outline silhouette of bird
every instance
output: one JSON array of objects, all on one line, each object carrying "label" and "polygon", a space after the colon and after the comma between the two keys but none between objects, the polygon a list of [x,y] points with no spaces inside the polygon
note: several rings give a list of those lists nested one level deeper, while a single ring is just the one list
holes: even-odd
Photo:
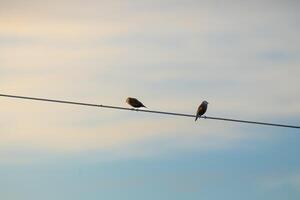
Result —
[{"label": "silhouette of bird", "polygon": [[135,98],[129,97],[126,99],[126,103],[127,103],[131,106],[135,108],[145,107],[145,108],[147,107],[142,104],[144,103],[142,103],[138,100]]},{"label": "silhouette of bird", "polygon": [[207,111],[208,103],[207,101],[203,101],[200,105],[197,110],[195,121],[200,117]]}]

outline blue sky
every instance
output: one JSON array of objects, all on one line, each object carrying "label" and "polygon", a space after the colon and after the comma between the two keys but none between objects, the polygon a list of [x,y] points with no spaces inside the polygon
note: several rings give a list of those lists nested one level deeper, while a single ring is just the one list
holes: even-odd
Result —
[{"label": "blue sky", "polygon": [[[207,115],[299,125],[300,75],[299,9],[300,5],[297,1],[170,1],[70,1],[66,0],[58,1],[0,1],[0,91],[4,93],[125,106],[125,99],[129,96],[137,97],[151,109],[194,114],[198,105],[204,100],[210,102]],[[194,123],[193,119],[137,113],[6,99],[1,99],[0,142],[0,197],[11,200],[56,199],[167,199],[300,199],[300,163],[298,158],[300,137],[298,130],[204,120]]]}]

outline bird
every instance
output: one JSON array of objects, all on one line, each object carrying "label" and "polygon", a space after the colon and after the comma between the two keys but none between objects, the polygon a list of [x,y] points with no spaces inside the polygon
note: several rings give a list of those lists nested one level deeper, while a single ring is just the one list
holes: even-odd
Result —
[{"label": "bird", "polygon": [[131,106],[135,108],[138,108],[143,107],[148,108],[142,104],[144,103],[142,103],[138,100],[135,98],[129,97],[126,99],[126,103],[127,103]]},{"label": "bird", "polygon": [[208,103],[207,101],[203,101],[199,106],[197,110],[195,121],[200,117],[207,111]]}]

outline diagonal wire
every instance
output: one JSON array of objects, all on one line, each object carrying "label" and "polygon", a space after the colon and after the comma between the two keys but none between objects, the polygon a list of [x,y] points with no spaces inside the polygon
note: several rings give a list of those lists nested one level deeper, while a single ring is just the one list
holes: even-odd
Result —
[{"label": "diagonal wire", "polygon": [[[55,103],[71,104],[76,105],[87,106],[104,108],[113,109],[123,110],[134,111],[150,113],[162,114],[169,115],[173,115],[178,116],[195,118],[197,116],[190,114],[178,113],[161,111],[151,110],[142,110],[123,107],[106,105],[99,104],[95,104],[79,102],[60,100],[51,99],[45,98],[39,98],[33,97],[21,96],[5,94],[0,94],[1,97],[24,99],[38,101],[43,101]],[[245,123],[261,125],[272,126],[288,128],[293,128],[300,129],[300,126],[290,125],[272,123],[253,121],[236,119],[217,117],[201,116],[201,118],[215,120],[228,121],[232,122]]]}]

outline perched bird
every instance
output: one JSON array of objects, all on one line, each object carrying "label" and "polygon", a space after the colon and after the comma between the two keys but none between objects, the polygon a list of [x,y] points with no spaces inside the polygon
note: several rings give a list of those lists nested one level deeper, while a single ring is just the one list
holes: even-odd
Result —
[{"label": "perched bird", "polygon": [[133,107],[136,108],[145,107],[145,108],[147,107],[142,104],[144,103],[142,103],[138,100],[135,98],[129,97],[126,99],[126,103],[127,103]]},{"label": "perched bird", "polygon": [[200,105],[197,110],[195,121],[200,117],[206,112],[208,106],[208,102],[207,101],[203,101]]}]

